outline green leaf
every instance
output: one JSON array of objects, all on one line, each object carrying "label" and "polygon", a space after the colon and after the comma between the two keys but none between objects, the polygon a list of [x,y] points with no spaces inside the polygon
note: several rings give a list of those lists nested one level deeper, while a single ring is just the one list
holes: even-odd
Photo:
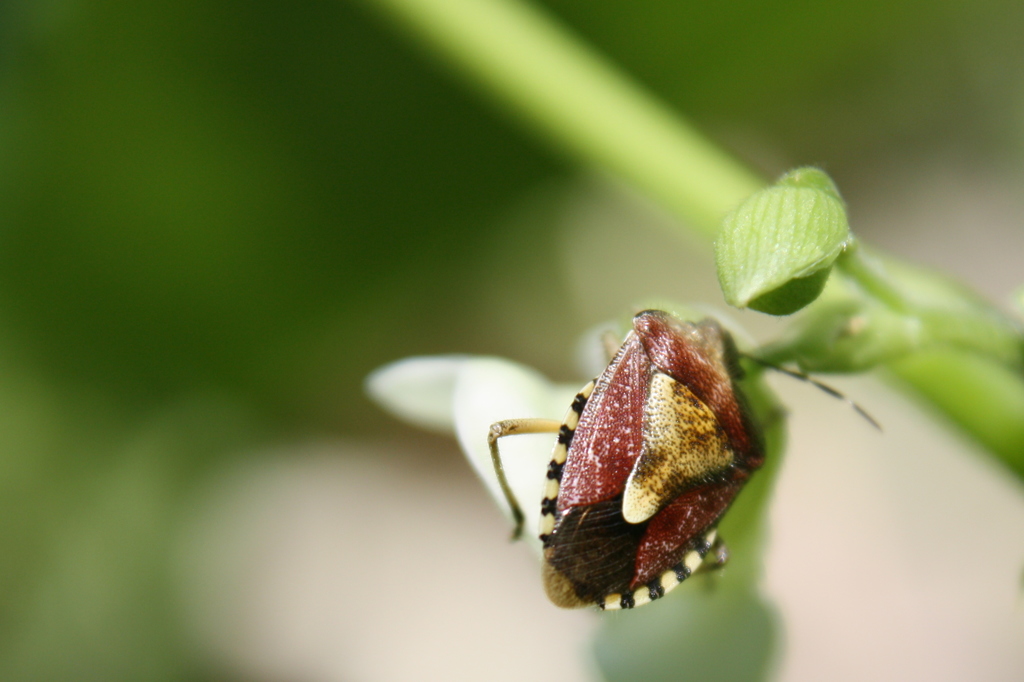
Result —
[{"label": "green leaf", "polygon": [[824,171],[813,168],[799,168],[783,176],[775,186],[757,192],[726,217],[716,243],[716,260],[720,284],[728,304],[742,308],[748,307],[774,315],[792,314],[815,300],[822,290],[834,261],[852,241],[844,205],[834,184]]},{"label": "green leaf", "polygon": [[678,680],[728,680],[736,682],[758,682],[767,678],[779,638],[777,613],[754,591],[731,591],[712,584],[693,584],[689,592],[658,604],[656,608],[645,608],[621,614],[621,618],[609,619],[605,627],[598,631],[593,649],[604,678],[609,682],[644,680],[650,682],[674,682]]},{"label": "green leaf", "polygon": [[801,309],[818,298],[829,278],[831,268],[825,268],[807,277],[796,278],[792,279],[778,288],[759,296],[750,302],[748,307],[767,314],[782,316],[791,314]]}]

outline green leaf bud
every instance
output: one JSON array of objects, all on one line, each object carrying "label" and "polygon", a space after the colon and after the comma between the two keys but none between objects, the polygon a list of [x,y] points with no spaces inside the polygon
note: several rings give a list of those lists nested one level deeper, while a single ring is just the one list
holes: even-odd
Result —
[{"label": "green leaf bud", "polygon": [[897,359],[917,347],[920,340],[919,326],[914,319],[899,315],[881,305],[849,300],[824,302],[797,320],[787,333],[787,339],[782,343],[797,361],[801,369],[808,372],[861,372],[869,370],[882,363]]},{"label": "green leaf bud", "polygon": [[836,187],[827,174],[817,168],[799,168],[786,174],[773,186],[755,193],[726,217],[716,243],[716,260],[720,284],[728,304],[741,308],[749,307],[773,315],[792,314],[815,300],[823,289],[834,261],[852,241],[844,205]]}]

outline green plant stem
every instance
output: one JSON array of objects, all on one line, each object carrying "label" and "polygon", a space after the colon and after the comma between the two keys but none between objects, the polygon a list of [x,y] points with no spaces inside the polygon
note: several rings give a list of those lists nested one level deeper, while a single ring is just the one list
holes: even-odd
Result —
[{"label": "green plant stem", "polygon": [[906,314],[910,312],[911,307],[899,289],[884,272],[884,267],[861,248],[858,242],[854,241],[836,261],[836,266],[872,296],[884,303],[895,312]]},{"label": "green plant stem", "polygon": [[1024,369],[1024,342],[1019,325],[960,285],[923,270],[906,266],[891,259],[878,258],[854,243],[836,262],[841,274],[849,278],[865,293],[885,306],[902,320],[898,334],[905,337],[893,345],[902,345],[908,339],[914,339],[906,351],[945,346],[974,352],[998,361],[1017,371]]},{"label": "green plant stem", "polygon": [[512,0],[361,0],[386,13],[527,121],[529,125],[569,154],[602,171],[612,173],[672,211],[689,228],[710,242],[727,212],[765,183],[695,130],[691,125],[547,14],[529,3]]},{"label": "green plant stem", "polygon": [[[712,241],[725,214],[763,185],[762,180],[706,139],[683,119],[580,40],[552,17],[528,3],[515,0],[359,0],[385,14],[456,67],[507,108],[522,117],[526,125],[584,164],[613,174],[673,212],[690,231]],[[1024,378],[1003,366],[996,374],[973,374],[977,369],[965,353],[945,358],[945,363],[911,359],[893,367],[896,374],[915,391],[954,418],[958,424],[1016,471],[1021,458],[1015,429],[1021,422],[1017,409],[988,411],[989,419],[979,418],[986,411],[956,405],[956,400],[968,403],[1000,386],[1000,395],[1017,396],[1024,388]],[[840,268],[876,299],[903,313],[908,305],[900,287],[893,288],[884,273],[855,253]],[[953,392],[940,388],[945,376],[958,378],[958,390]],[[994,345],[1004,346],[1005,335],[998,334]],[[1020,348],[1011,344],[1008,355]]]},{"label": "green plant stem", "polygon": [[980,355],[948,349],[935,349],[914,353],[886,367],[900,380],[905,383],[920,397],[972,436],[1024,480],[1024,378],[1020,373]]}]

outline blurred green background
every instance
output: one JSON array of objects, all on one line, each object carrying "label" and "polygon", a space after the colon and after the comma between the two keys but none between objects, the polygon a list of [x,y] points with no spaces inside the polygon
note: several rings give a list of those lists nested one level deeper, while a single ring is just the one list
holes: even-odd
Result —
[{"label": "blurred green background", "polygon": [[[361,383],[368,371],[399,356],[466,351],[503,355],[534,365],[560,380],[574,379],[573,344],[584,328],[623,311],[613,296],[603,305],[576,305],[559,253],[566,189],[599,184],[445,69],[372,10],[373,3],[315,0],[305,3],[6,0],[0,14],[0,680],[173,680],[248,679],[201,654],[177,611],[175,543],[195,495],[212,473],[263,448],[315,439],[415,439],[367,401]],[[971,2],[632,2],[548,0],[547,9],[709,134],[769,177],[799,163],[823,163],[844,192],[855,224],[870,213],[859,198],[898,198],[894,169],[956,168],[955,177],[995,177],[997,186],[1021,189],[1024,137],[1024,4],[1010,0]],[[885,221],[873,236],[914,258],[930,257]],[[997,267],[1008,280],[972,282],[994,297],[1006,296],[1023,271]],[[937,254],[932,260],[968,280],[986,265]],[[682,298],[689,285],[686,272],[665,272],[666,294]],[[452,447],[423,439],[424,456],[454,462]],[[630,272],[594,272],[595,285],[613,290]],[[707,276],[693,288],[715,303]]]}]

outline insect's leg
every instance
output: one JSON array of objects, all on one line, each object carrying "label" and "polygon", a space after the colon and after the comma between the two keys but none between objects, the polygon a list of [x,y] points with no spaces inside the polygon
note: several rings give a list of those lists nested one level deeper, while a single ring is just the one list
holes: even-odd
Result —
[{"label": "insect's leg", "polygon": [[601,334],[601,342],[606,358],[606,363],[610,363],[616,356],[620,348],[623,344],[621,337],[611,330],[607,330]]},{"label": "insect's leg", "polygon": [[512,536],[513,541],[521,536],[524,521],[524,515],[508,483],[504,470],[497,443],[498,439],[506,436],[535,433],[558,433],[562,423],[554,420],[536,418],[522,419],[502,420],[491,425],[488,435],[488,444],[494,469],[503,493],[511,509],[515,525]]},{"label": "insect's leg", "polygon": [[697,572],[708,572],[721,569],[727,562],[729,557],[729,553],[724,541],[717,533],[716,536]]}]

